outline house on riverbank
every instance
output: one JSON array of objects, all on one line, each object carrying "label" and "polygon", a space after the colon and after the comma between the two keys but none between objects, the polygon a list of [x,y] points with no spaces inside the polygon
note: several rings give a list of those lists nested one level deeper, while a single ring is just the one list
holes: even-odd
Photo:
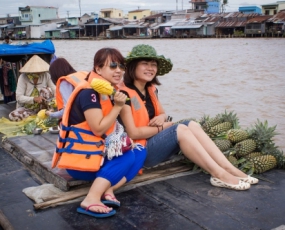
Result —
[{"label": "house on riverbank", "polygon": [[196,7],[191,9],[166,11],[160,12],[152,12],[147,9],[129,11],[128,17],[123,15],[123,11],[111,8],[103,9],[100,15],[94,13],[88,14],[84,14],[80,17],[76,17],[58,18],[58,9],[54,7],[41,7],[33,6],[19,7],[19,19],[20,25],[10,24],[6,24],[2,21],[3,25],[0,25],[2,38],[8,34],[15,39],[40,39],[44,38],[53,39],[116,39],[120,38],[124,39],[147,38],[183,38],[206,37],[285,37],[284,27],[285,23],[285,17],[284,15],[285,5],[284,1],[277,1],[276,4],[262,5],[262,9],[255,7],[248,7],[240,8],[241,12],[219,13],[215,13],[207,8],[207,1],[197,2],[193,0],[191,2]]}]

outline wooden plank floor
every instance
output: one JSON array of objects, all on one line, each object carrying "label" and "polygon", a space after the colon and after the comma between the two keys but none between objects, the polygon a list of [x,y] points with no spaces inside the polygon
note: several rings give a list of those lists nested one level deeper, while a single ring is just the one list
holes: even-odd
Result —
[{"label": "wooden plank floor", "polygon": [[145,230],[180,230],[206,230],[241,230],[283,230],[285,226],[285,198],[284,194],[285,186],[285,170],[272,170],[262,175],[274,183],[260,180],[259,185],[254,185],[247,191],[235,191],[211,186],[208,175],[201,173],[164,180],[145,185],[116,195],[122,203],[115,216],[105,219],[98,219],[77,213],[76,209],[80,205],[80,201],[73,203],[42,210],[33,210],[33,201],[26,197],[22,190],[27,187],[36,186],[40,184],[21,163],[17,161],[9,154],[0,149],[0,198],[0,210],[15,230],[30,229],[52,230],[73,229],[83,229],[110,230],[123,229],[134,230],[138,229]]},{"label": "wooden plank floor", "polygon": [[[65,170],[56,168],[51,170],[51,163],[54,151],[56,146],[56,142],[58,135],[47,132],[40,135],[31,135],[11,137],[2,141],[2,146],[7,152],[11,154],[28,168],[38,175],[41,180],[54,184],[57,187],[64,191],[68,191],[70,188],[89,183],[88,181],[75,180],[68,175]],[[190,170],[190,167],[180,163],[175,163],[182,157],[175,158],[175,159],[161,164],[157,167],[144,170],[144,175],[136,178],[130,183],[136,183],[170,175],[180,172]],[[9,114],[15,107],[15,103],[6,105],[2,103],[0,106],[0,117]],[[168,166],[163,166],[168,163]]]},{"label": "wooden plank floor", "polygon": [[[44,133],[40,135],[31,135],[14,137],[6,138],[2,143],[3,150],[4,149],[15,157],[21,162],[28,168],[34,172],[43,179],[43,180],[53,184],[57,187],[64,191],[68,191],[72,187],[82,185],[90,182],[84,181],[76,180],[69,176],[66,171],[58,168],[51,169],[51,163],[55,147],[56,140],[58,135],[49,133]],[[184,158],[181,156],[176,156],[174,159],[161,164],[157,167],[146,169],[145,168],[143,176],[139,176],[134,179],[131,183],[136,183],[165,176],[174,174],[180,172],[187,171],[191,169],[191,167],[184,164],[179,160]]]}]

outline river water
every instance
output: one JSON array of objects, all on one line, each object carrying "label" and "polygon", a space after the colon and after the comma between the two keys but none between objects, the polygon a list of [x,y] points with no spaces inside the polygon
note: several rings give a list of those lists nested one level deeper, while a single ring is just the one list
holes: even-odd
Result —
[{"label": "river water", "polygon": [[89,40],[85,41],[81,40],[57,40],[53,41],[56,49],[56,56],[64,57],[78,70],[84,70],[88,71],[92,69],[94,55],[97,50],[104,47],[113,47],[119,49],[125,57],[131,51],[132,47],[138,44],[148,44],[154,46],[158,54],[162,54],[171,59],[174,65],[172,71],[168,74],[159,78],[162,84],[158,87],[160,100],[168,114],[173,115],[174,121],[191,117],[199,119],[205,114],[212,116],[225,111],[233,111],[237,114],[241,128],[247,128],[254,124],[258,119],[263,122],[267,120],[270,127],[277,125],[276,131],[280,134],[275,137],[275,142],[285,153],[285,38],[227,38],[225,39],[190,39],[124,40],[103,40],[99,41]]}]

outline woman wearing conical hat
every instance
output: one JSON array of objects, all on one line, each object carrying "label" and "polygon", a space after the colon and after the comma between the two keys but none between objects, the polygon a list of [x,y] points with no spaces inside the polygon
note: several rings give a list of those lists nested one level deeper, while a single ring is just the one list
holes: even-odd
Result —
[{"label": "woman wearing conical hat", "polygon": [[17,105],[17,109],[13,111],[9,114],[9,119],[13,121],[19,121],[31,115],[35,114],[40,110],[46,108],[47,104],[46,101],[49,99],[54,97],[55,90],[55,86],[51,80],[50,74],[48,73],[49,69],[49,64],[47,63],[37,55],[34,55],[20,70],[21,74],[18,80],[16,94]]}]

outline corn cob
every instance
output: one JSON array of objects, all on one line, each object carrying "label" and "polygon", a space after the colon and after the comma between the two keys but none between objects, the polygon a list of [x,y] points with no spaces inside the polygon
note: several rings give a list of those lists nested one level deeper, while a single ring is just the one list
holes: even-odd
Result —
[{"label": "corn cob", "polygon": [[90,84],[92,88],[96,91],[101,94],[107,95],[111,95],[115,94],[116,91],[115,90],[111,85],[109,82],[99,79],[94,78],[91,82]]},{"label": "corn cob", "polygon": [[[91,82],[90,84],[93,89],[100,94],[108,95],[110,96],[115,94],[116,92],[116,91],[112,85],[108,82],[104,80],[94,78]],[[127,100],[130,100],[128,97]]]}]

